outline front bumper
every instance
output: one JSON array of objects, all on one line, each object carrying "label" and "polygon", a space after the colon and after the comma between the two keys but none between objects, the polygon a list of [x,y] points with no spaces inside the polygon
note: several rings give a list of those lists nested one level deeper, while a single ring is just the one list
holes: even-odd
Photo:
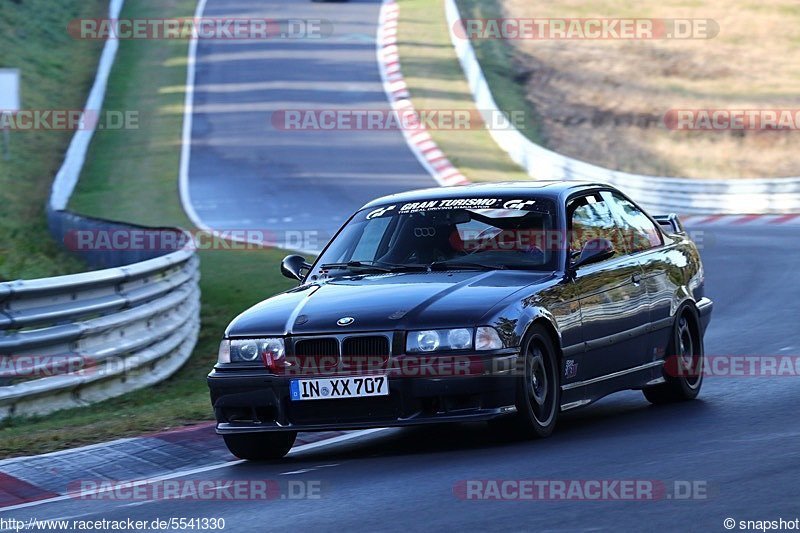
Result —
[{"label": "front bumper", "polygon": [[277,376],[262,369],[246,369],[215,368],[207,378],[217,422],[217,432],[223,434],[276,431],[308,431],[356,429],[416,425],[430,423],[475,421],[488,420],[515,412],[516,382],[513,378],[518,355],[514,354],[487,356],[483,373],[461,376],[429,377],[389,376],[389,396],[306,401],[290,401],[290,379],[327,376]]}]

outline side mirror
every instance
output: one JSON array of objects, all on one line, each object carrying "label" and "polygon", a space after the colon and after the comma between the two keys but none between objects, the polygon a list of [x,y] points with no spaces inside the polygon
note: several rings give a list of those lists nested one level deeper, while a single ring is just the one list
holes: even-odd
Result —
[{"label": "side mirror", "polygon": [[282,260],[281,267],[281,272],[285,277],[298,280],[303,281],[304,277],[302,271],[303,269],[310,270],[312,265],[307,262],[304,257],[297,255],[289,255]]},{"label": "side mirror", "polygon": [[599,238],[589,240],[585,243],[581,251],[579,258],[573,263],[572,268],[576,269],[582,266],[599,262],[609,258],[613,256],[615,252],[612,242],[607,239]]}]

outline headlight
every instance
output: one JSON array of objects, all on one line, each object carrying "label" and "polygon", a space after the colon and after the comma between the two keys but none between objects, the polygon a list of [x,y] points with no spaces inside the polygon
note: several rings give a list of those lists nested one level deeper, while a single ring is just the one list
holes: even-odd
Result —
[{"label": "headlight", "polygon": [[416,345],[419,351],[429,352],[437,350],[441,346],[440,334],[436,331],[431,330],[429,331],[421,331],[416,333]]},{"label": "headlight", "polygon": [[471,349],[473,345],[473,329],[463,328],[457,328],[455,329],[433,330],[413,331],[408,333],[406,351],[408,353],[423,353],[447,350],[458,350]]},{"label": "headlight", "polygon": [[448,343],[452,349],[466,349],[472,347],[473,334],[472,330],[461,328],[463,329],[453,329],[448,332]]},{"label": "headlight", "polygon": [[238,359],[249,362],[256,361],[259,355],[259,348],[257,343],[252,341],[247,341],[240,343],[234,343],[234,347],[238,349]]},{"label": "headlight", "polygon": [[218,358],[218,362],[222,363],[253,362],[264,362],[268,367],[273,368],[281,364],[285,361],[285,346],[283,338],[267,338],[263,339],[224,340],[221,345]]}]

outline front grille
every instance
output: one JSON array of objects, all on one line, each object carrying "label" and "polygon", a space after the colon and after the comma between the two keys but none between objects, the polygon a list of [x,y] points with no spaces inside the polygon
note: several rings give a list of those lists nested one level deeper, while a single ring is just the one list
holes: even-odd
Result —
[{"label": "front grille", "polygon": [[385,357],[389,355],[389,341],[387,337],[383,336],[361,336],[357,337],[349,337],[344,340],[343,345],[343,355],[348,356],[380,356]]},{"label": "front grille", "polygon": [[305,374],[316,374],[329,372],[335,369],[339,361],[339,346],[337,338],[318,338],[316,339],[306,339],[298,340],[294,346],[294,352],[296,371]]},{"label": "front grille", "polygon": [[349,337],[344,340],[342,348],[342,358],[343,366],[351,370],[357,370],[372,371],[383,368],[388,360],[390,352],[389,341],[387,337],[383,336],[359,336],[357,337]]},{"label": "front grille", "polygon": [[337,338],[320,338],[318,339],[303,339],[296,342],[294,347],[295,355],[300,356],[339,356],[338,343]]},{"label": "front grille", "polygon": [[390,339],[384,335],[346,336],[341,342],[341,355],[339,349],[339,343],[343,336],[337,337],[304,338],[295,341],[294,346],[293,367],[302,374],[328,373],[336,369],[341,361],[341,369],[350,372],[362,371],[366,372],[383,369],[390,358]]}]

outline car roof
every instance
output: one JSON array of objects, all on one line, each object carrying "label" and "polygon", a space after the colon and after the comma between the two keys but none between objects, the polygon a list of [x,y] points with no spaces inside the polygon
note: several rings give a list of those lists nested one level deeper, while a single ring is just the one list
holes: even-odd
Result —
[{"label": "car roof", "polygon": [[403,192],[378,198],[364,205],[362,209],[393,203],[446,199],[484,197],[493,195],[529,197],[534,195],[540,197],[547,197],[557,200],[576,191],[600,187],[609,188],[609,185],[595,182],[568,180],[531,180],[526,181],[491,182],[451,187],[436,187]]}]

